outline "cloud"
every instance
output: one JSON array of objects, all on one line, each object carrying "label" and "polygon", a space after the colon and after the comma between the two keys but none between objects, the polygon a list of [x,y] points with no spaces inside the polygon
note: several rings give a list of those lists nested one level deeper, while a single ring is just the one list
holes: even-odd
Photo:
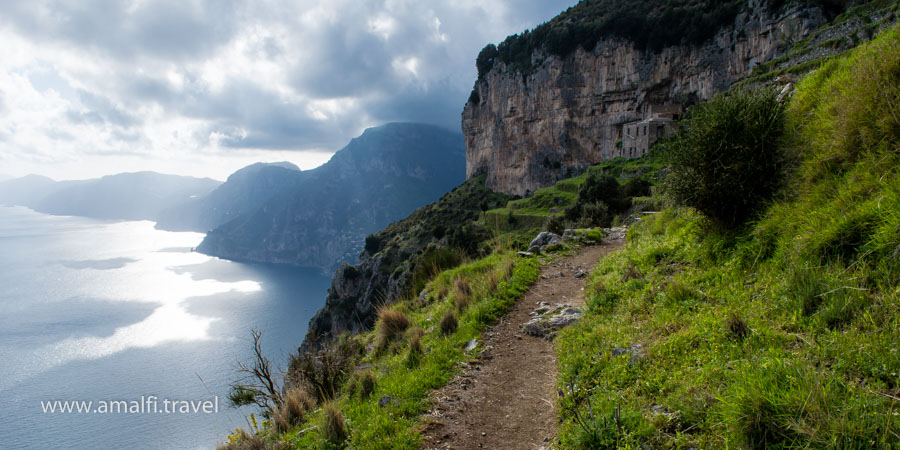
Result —
[{"label": "cloud", "polygon": [[[390,121],[421,121],[459,130],[460,112],[475,79],[474,57],[484,45],[543,22],[573,4],[576,0],[530,1],[525,0],[432,2],[409,0],[324,0],[314,1],[266,0],[250,3],[227,0],[37,1],[0,4],[0,38],[6,46],[0,69],[0,155],[17,172],[39,169],[66,178],[104,173],[141,168],[121,164],[152,166],[165,171],[223,178],[242,164],[292,154],[292,160],[305,168],[342,146],[367,127]],[[104,157],[75,170],[75,161],[92,154]]]}]

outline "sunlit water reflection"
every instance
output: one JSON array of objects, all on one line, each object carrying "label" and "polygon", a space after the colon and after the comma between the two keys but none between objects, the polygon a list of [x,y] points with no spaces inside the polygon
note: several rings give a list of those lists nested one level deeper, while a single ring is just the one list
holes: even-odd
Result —
[{"label": "sunlit water reflection", "polygon": [[323,302],[329,279],[316,272],[277,267],[253,266],[220,260],[190,251],[202,240],[203,234],[155,231],[151,222],[102,222],[79,218],[46,216],[23,208],[1,207],[0,212],[0,362],[0,394],[4,400],[0,423],[20,426],[0,428],[0,441],[47,448],[48,439],[59,438],[51,447],[126,447],[153,448],[214,447],[227,431],[244,424],[245,411],[225,410],[213,416],[46,415],[41,412],[40,400],[86,400],[139,398],[143,394],[164,398],[204,399],[218,396],[223,406],[229,383],[234,379],[233,362],[248,357],[250,328],[261,329],[272,359],[281,360],[300,343],[310,317]]}]

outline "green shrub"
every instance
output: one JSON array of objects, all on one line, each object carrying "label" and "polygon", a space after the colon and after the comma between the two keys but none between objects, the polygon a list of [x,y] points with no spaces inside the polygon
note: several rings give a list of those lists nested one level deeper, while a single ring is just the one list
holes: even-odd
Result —
[{"label": "green shrub", "polygon": [[565,226],[565,221],[562,217],[558,216],[549,216],[545,222],[544,229],[549,232],[560,235],[564,232]]},{"label": "green shrub", "polygon": [[751,91],[747,90],[718,95],[708,102],[693,107],[683,129],[666,147],[671,171],[665,182],[666,193],[677,203],[695,208],[718,224],[728,228],[733,228],[745,222],[771,199],[784,182],[788,160],[780,141],[784,131],[784,106],[773,89]]},{"label": "green shrub", "polygon": [[612,221],[614,215],[624,212],[630,204],[630,200],[626,197],[623,189],[612,175],[606,174],[598,175],[590,174],[580,187],[575,205],[567,209],[565,213],[565,219],[585,227],[591,227],[595,226],[608,227]]},{"label": "green shrub", "polygon": [[581,218],[578,222],[579,226],[590,227],[609,227],[612,221],[612,216],[608,207],[603,201],[598,201],[593,203],[587,204],[582,207],[582,211]]},{"label": "green shrub", "polygon": [[633,177],[628,180],[623,187],[623,192],[626,197],[642,197],[651,195],[651,183],[643,178],[637,177]]}]

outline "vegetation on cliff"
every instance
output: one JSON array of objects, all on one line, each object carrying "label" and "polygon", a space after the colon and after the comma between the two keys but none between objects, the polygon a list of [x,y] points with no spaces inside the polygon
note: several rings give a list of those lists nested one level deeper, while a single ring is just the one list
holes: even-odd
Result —
[{"label": "vegetation on cliff", "polygon": [[556,342],[561,364],[562,409],[565,423],[560,439],[563,447],[772,447],[887,448],[900,442],[898,375],[900,371],[900,171],[900,84],[898,59],[900,36],[896,28],[846,57],[830,61],[800,84],[785,114],[787,137],[781,151],[798,153],[801,160],[782,195],[749,223],[732,230],[717,227],[694,209],[672,208],[637,224],[629,231],[627,249],[603,260],[591,275],[590,312],[578,325],[564,331]]},{"label": "vegetation on cliff", "polygon": [[[549,21],[534,28],[508,37],[498,45],[490,44],[483,48],[475,61],[480,80],[498,60],[523,74],[531,73],[535,63],[534,57],[536,50],[548,55],[565,56],[578,49],[592,50],[598,41],[608,38],[618,38],[632,42],[637,48],[657,51],[667,46],[680,45],[698,45],[710,39],[723,27],[733,23],[737,15],[748,6],[748,0],[670,0],[663,2],[651,0],[634,0],[626,2],[617,0],[584,0]],[[790,6],[817,6],[833,16],[855,2],[846,0],[768,0],[763,2],[769,10],[778,11]]]}]

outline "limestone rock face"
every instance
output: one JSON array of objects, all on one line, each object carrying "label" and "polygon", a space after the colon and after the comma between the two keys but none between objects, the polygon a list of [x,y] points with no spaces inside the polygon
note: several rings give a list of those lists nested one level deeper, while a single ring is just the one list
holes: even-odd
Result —
[{"label": "limestone rock face", "polygon": [[515,195],[522,195],[579,173],[589,166],[611,158],[626,155],[621,146],[623,124],[644,119],[653,106],[689,103],[707,99],[748,74],[754,66],[779,56],[789,43],[800,40],[827,20],[820,9],[791,9],[776,17],[756,2],[752,2],[749,11],[738,15],[733,25],[725,28],[703,46],[672,46],[657,52],[640,50],[630,42],[613,38],[599,41],[591,52],[580,49],[565,57],[532,54],[536,69],[525,77],[499,61],[474,86],[475,93],[462,112],[462,127],[466,144],[466,178],[487,173],[487,186],[495,191]]}]

